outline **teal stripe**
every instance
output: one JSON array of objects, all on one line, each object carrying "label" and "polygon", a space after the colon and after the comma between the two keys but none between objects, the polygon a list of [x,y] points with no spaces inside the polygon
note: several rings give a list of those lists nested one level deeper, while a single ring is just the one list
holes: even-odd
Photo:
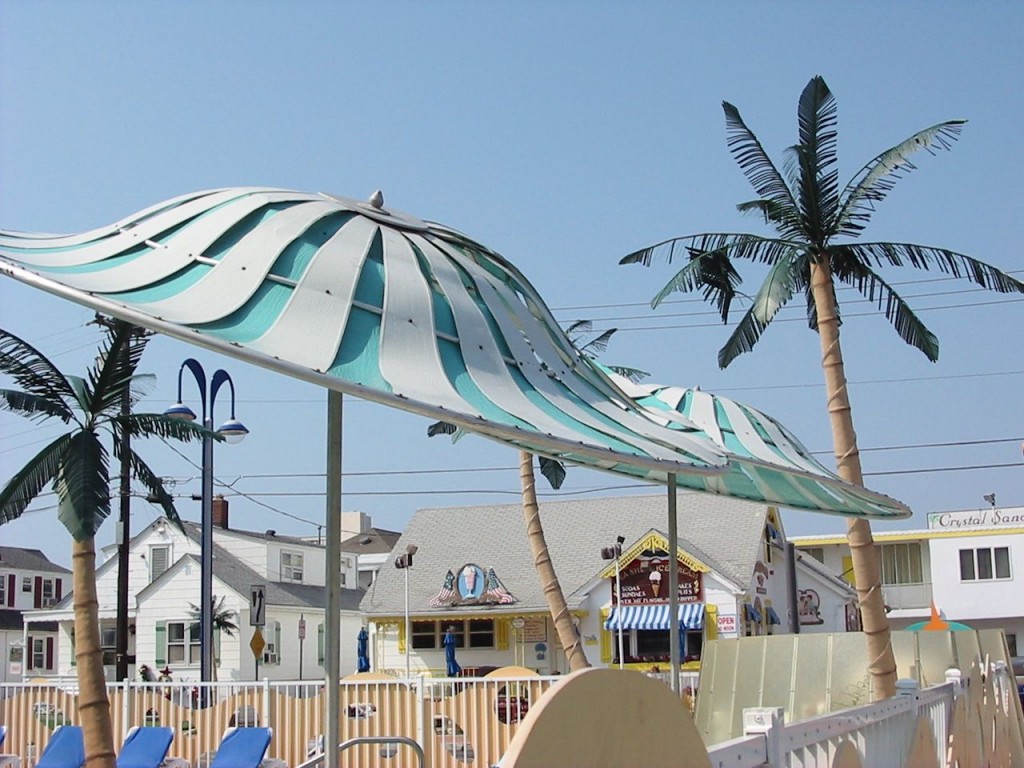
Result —
[{"label": "teal stripe", "polygon": [[198,263],[192,263],[175,274],[143,288],[129,291],[103,294],[107,297],[121,302],[145,304],[164,300],[178,295],[194,285],[213,269],[209,265]]},{"label": "teal stripe", "polygon": [[352,307],[339,349],[334,362],[327,373],[357,384],[388,393],[392,392],[392,388],[380,373],[379,365],[380,335],[380,316],[372,312]]},{"label": "teal stripe", "polygon": [[194,326],[200,330],[207,331],[223,340],[242,343],[250,342],[263,336],[279,318],[293,293],[293,289],[289,286],[264,281],[256,290],[250,298],[243,306],[220,320]]},{"label": "teal stripe", "polygon": [[271,274],[294,281],[300,280],[310,262],[320,248],[344,226],[355,214],[351,212],[337,212],[318,220],[298,238],[282,251],[271,270]]},{"label": "teal stripe", "polygon": [[438,340],[439,353],[446,376],[460,396],[486,419],[497,423],[529,429],[529,424],[502,409],[484,395],[473,380],[467,369],[460,347],[455,343],[447,340]]},{"label": "teal stripe", "polygon": [[383,308],[383,303],[385,288],[385,281],[383,260],[382,236],[379,227],[375,233],[359,276],[354,294],[353,300],[379,308]]},{"label": "teal stripe", "polygon": [[[290,208],[296,203],[273,203],[251,212],[236,222],[205,250],[203,255],[214,260],[220,260],[244,237],[251,231],[280,211]],[[206,212],[201,217],[197,217],[197,221],[223,206],[219,206]]]}]

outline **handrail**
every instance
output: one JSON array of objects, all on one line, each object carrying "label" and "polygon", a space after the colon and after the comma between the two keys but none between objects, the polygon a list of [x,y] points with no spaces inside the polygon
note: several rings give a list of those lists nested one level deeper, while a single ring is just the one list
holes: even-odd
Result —
[{"label": "handrail", "polygon": [[[408,737],[400,736],[369,736],[365,737],[355,737],[338,744],[338,753],[342,752],[351,747],[363,744],[404,744],[411,747],[417,755],[420,768],[424,767],[425,757],[423,749],[415,740]],[[312,768],[324,762],[326,753],[322,753],[296,767],[298,768]]]}]

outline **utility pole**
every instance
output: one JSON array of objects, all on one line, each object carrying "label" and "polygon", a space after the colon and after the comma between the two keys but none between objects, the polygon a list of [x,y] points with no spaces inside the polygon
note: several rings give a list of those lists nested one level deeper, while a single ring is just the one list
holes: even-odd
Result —
[{"label": "utility pole", "polygon": [[[118,579],[115,654],[115,680],[122,681],[128,677],[128,640],[129,630],[128,613],[129,591],[129,552],[131,503],[130,435],[128,430],[124,429],[123,424],[118,437],[120,460],[119,517],[116,533],[116,542],[118,549]],[[121,395],[120,412],[122,419],[126,419],[131,413],[131,397],[129,388],[125,388]],[[118,321],[97,314],[94,323],[112,329]],[[130,329],[132,336],[141,338],[149,334],[146,330],[134,326]],[[123,354],[128,355],[128,347]]]}]

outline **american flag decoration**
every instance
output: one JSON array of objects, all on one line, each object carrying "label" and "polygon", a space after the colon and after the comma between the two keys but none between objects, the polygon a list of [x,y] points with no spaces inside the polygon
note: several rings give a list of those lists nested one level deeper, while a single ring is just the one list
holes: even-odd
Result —
[{"label": "american flag decoration", "polygon": [[488,602],[492,601],[501,604],[509,604],[517,602],[517,599],[506,590],[504,586],[498,578],[493,568],[489,568],[487,573],[483,600]]},{"label": "american flag decoration", "polygon": [[442,587],[438,594],[430,600],[430,605],[434,607],[449,605],[455,597],[454,585],[455,579],[453,572],[448,570]]}]

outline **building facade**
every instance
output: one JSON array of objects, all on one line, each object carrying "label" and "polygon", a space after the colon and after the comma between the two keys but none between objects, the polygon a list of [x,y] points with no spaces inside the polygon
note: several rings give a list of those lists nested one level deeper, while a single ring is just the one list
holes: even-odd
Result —
[{"label": "building facade", "polygon": [[[1000,509],[993,504],[989,508],[929,513],[927,529],[873,533],[881,561],[884,598],[891,627],[900,629],[930,618],[932,603],[947,620],[963,623],[975,629],[1003,629],[1011,656],[1024,655],[1024,520],[1024,507]],[[805,555],[812,556],[853,583],[848,544],[844,535],[794,537],[793,542]]]},{"label": "building facade", "polygon": [[[273,679],[277,680],[322,679],[324,673],[325,603],[325,546],[269,531],[255,532],[234,529],[229,526],[227,501],[217,498],[214,509],[213,593],[215,600],[215,667],[218,680]],[[197,617],[201,580],[201,531],[199,525],[185,521],[183,530],[161,517],[134,536],[129,544],[129,675],[139,676],[144,665],[154,672],[169,668],[174,680],[199,680],[201,652]],[[54,662],[46,675],[74,676],[74,615],[71,595],[67,594],[53,608],[25,612],[26,635],[34,635],[38,626],[56,627]],[[362,624],[358,606],[364,590],[359,589],[355,557],[343,557],[337,573],[342,589],[341,633],[344,639],[341,653],[343,675],[356,671],[356,639]],[[108,558],[97,570],[101,643],[108,680],[115,671],[117,583],[118,567],[115,547],[107,549]],[[238,628],[217,630],[217,614],[229,619]],[[261,617],[254,615],[253,592],[258,591],[263,602]],[[257,631],[263,642],[252,645]]]},{"label": "building facade", "polygon": [[[681,663],[697,667],[705,639],[798,631],[844,631],[856,595],[849,586],[788,546],[777,511],[765,505],[702,494],[682,493],[678,499],[680,537],[674,548],[663,533],[667,512],[666,496],[635,496],[542,504],[540,512],[549,552],[588,660],[595,666],[617,666],[621,633],[623,663],[644,670],[668,664],[668,573],[674,559],[680,578]],[[446,674],[444,637],[451,629],[460,666],[469,673],[514,664],[548,674],[568,671],[535,567],[520,505],[420,510],[415,514],[360,605],[371,627],[374,671]],[[621,555],[609,561],[602,551],[614,548],[621,536]],[[412,567],[394,568],[413,548]]]},{"label": "building facade", "polygon": [[32,677],[51,673],[56,667],[57,625],[52,622],[35,624],[31,633],[25,633],[24,612],[56,605],[71,586],[71,571],[53,563],[39,550],[0,546],[0,661],[0,682],[13,682],[22,680],[24,676]]}]

